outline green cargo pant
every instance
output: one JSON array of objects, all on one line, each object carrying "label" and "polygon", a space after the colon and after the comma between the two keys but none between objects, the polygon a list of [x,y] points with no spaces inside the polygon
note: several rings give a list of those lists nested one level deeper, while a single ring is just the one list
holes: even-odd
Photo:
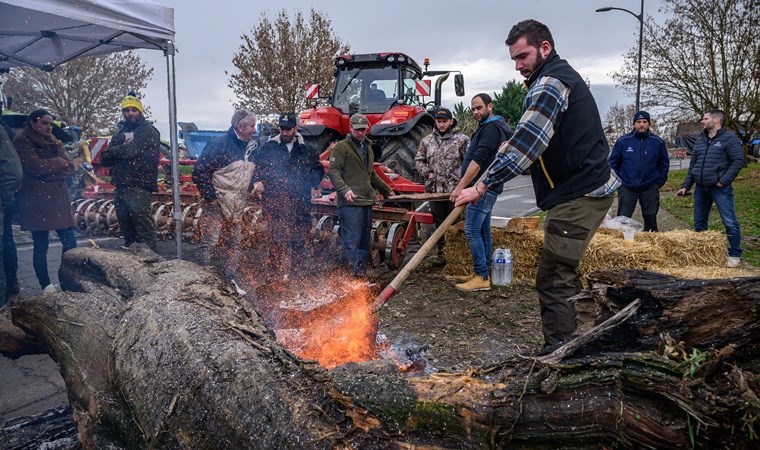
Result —
[{"label": "green cargo pant", "polygon": [[567,340],[575,330],[575,311],[567,299],[581,292],[582,286],[578,266],[591,240],[613,202],[613,196],[601,198],[580,197],[558,205],[549,210],[545,220],[543,249],[540,257],[536,279],[536,286],[539,298],[545,345],[551,346]]},{"label": "green cargo pant", "polygon": [[151,210],[151,192],[145,189],[134,187],[117,186],[115,193],[114,202],[120,230],[124,239],[126,248],[136,242],[143,243],[156,252],[156,232]]}]

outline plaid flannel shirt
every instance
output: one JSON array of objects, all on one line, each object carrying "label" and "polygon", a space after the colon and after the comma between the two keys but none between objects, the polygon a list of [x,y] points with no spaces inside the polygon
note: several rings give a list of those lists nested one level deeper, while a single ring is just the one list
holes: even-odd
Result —
[{"label": "plaid flannel shirt", "polygon": [[[544,75],[532,85],[527,94],[525,101],[525,109],[512,138],[503,144],[494,164],[484,182],[488,186],[506,182],[522,173],[532,165],[547,148],[556,128],[569,105],[570,88],[558,79]],[[613,194],[622,182],[612,170],[608,182],[586,195],[592,197],[605,197]],[[506,145],[506,152],[501,152]]]}]

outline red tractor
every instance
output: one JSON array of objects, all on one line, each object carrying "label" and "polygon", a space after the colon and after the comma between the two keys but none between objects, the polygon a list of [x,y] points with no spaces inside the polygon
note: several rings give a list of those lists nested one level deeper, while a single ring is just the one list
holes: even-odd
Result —
[{"label": "red tractor", "polygon": [[[379,148],[378,162],[383,163],[407,179],[420,181],[414,169],[414,157],[421,139],[432,131],[434,120],[427,110],[441,105],[441,85],[449,76],[452,71],[427,71],[427,58],[424,72],[415,61],[403,53],[391,52],[387,53],[358,54],[338,56],[335,60],[335,84],[328,106],[318,107],[315,102],[312,108],[302,111],[299,117],[299,133],[322,153],[333,141],[341,139],[349,133],[349,117],[357,112],[366,115],[371,123],[370,138]],[[456,96],[464,96],[464,82],[462,73],[456,73],[454,77]],[[437,76],[433,100],[426,102],[425,97],[430,96],[431,81],[422,79],[426,76]],[[318,91],[318,86],[308,86],[307,97],[315,98]]]}]

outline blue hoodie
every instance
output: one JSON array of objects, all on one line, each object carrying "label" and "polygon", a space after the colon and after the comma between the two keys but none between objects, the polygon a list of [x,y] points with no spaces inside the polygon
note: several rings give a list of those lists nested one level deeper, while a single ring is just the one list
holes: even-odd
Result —
[{"label": "blue hoodie", "polygon": [[663,186],[667,180],[669,168],[669,158],[665,142],[659,137],[649,132],[638,133],[634,130],[619,138],[613,148],[609,161],[611,167],[620,178],[624,187],[634,191],[642,191],[655,184],[659,187]]}]

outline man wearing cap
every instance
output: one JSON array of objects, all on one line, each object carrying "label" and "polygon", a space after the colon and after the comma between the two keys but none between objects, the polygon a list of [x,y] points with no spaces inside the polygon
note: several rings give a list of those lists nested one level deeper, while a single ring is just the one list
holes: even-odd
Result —
[{"label": "man wearing cap", "polygon": [[[284,276],[299,274],[304,260],[304,252],[308,233],[311,226],[310,204],[312,189],[316,188],[322,179],[324,172],[317,151],[310,145],[306,144],[296,128],[296,116],[292,111],[280,115],[278,122],[279,134],[270,139],[258,149],[254,155],[256,185],[262,193],[262,214],[266,221],[271,239],[270,262],[275,270],[282,271]],[[284,262],[279,268],[275,263]]]},{"label": "man wearing cap", "polygon": [[160,135],[157,129],[145,119],[143,105],[132,91],[120,103],[124,120],[119,124],[119,131],[110,141],[108,148],[101,155],[101,164],[106,167],[111,167],[111,182],[116,186],[114,200],[115,207],[120,229],[124,238],[124,246],[128,247],[136,242],[145,244],[153,250],[156,251],[156,233],[151,213],[151,192],[157,191],[158,166],[160,155]]},{"label": "man wearing cap", "polygon": [[[434,193],[450,193],[454,190],[461,178],[461,166],[470,141],[468,137],[458,129],[456,120],[449,109],[440,106],[434,113],[436,125],[432,133],[422,139],[415,157],[415,165],[418,172],[425,181],[425,192]],[[430,202],[432,212],[436,226],[440,226],[446,218],[454,210],[454,204],[449,200]],[[445,264],[443,251],[445,246],[445,241],[442,237],[438,243],[438,250],[436,266],[441,266]]]},{"label": "man wearing cap", "polygon": [[614,146],[609,159],[609,164],[622,181],[622,185],[619,189],[617,216],[631,217],[636,207],[636,203],[640,203],[644,224],[644,231],[658,231],[657,222],[657,216],[660,204],[660,197],[659,190],[667,181],[669,169],[669,158],[665,142],[661,138],[650,131],[650,114],[645,111],[638,111],[633,118],[633,130],[619,138]]},{"label": "man wearing cap", "polygon": [[393,190],[374,173],[374,156],[371,150],[371,141],[365,137],[369,128],[368,118],[361,114],[354,114],[350,120],[350,134],[344,139],[336,144],[331,153],[329,162],[328,175],[337,192],[337,201],[342,247],[342,256],[355,277],[364,277],[370,261],[372,214],[373,203],[393,195]]},{"label": "man wearing cap", "polygon": [[253,114],[245,109],[238,109],[233,114],[230,127],[225,134],[210,141],[203,150],[194,167],[192,177],[201,195],[202,214],[199,220],[201,265],[216,267],[222,275],[232,281],[240,295],[245,295],[245,291],[241,289],[235,280],[237,268],[239,245],[241,237],[241,219],[250,194],[253,189],[253,177],[254,165],[252,155],[257,146],[256,140],[252,138],[255,130],[256,120]]}]

